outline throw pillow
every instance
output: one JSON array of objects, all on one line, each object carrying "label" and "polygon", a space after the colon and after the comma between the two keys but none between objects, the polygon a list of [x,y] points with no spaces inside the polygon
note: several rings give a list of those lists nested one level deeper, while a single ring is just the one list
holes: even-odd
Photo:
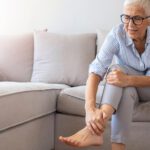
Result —
[{"label": "throw pillow", "polygon": [[80,34],[68,35],[58,34],[46,32],[35,32],[34,37],[34,61],[33,72],[31,81],[34,82],[58,83],[60,83],[65,84],[73,86],[86,84],[86,82],[88,75],[88,69],[89,65],[94,58],[95,57],[96,49],[96,34]]},{"label": "throw pillow", "polygon": [[108,33],[108,31],[100,29],[98,30],[97,31],[97,53],[98,53],[106,37]]}]

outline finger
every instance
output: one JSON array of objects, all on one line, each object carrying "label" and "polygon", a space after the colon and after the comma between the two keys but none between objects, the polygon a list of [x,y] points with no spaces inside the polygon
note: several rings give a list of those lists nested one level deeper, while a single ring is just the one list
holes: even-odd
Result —
[{"label": "finger", "polygon": [[93,129],[95,134],[100,135],[101,133],[101,132],[97,126],[94,122],[91,122],[91,125]]},{"label": "finger", "polygon": [[115,78],[113,76],[109,76],[108,78],[107,76],[107,80],[111,80]]},{"label": "finger", "polygon": [[123,72],[119,67],[117,70],[118,72],[122,72],[123,74]]},{"label": "finger", "polygon": [[114,81],[107,81],[107,83],[113,85],[121,87],[124,87],[124,85],[118,82]]},{"label": "finger", "polygon": [[116,81],[113,79],[107,79],[107,81],[106,79],[107,83],[114,83]]},{"label": "finger", "polygon": [[112,80],[108,80],[107,83],[114,85],[118,85],[118,83],[116,81]]},{"label": "finger", "polygon": [[98,118],[97,119],[96,125],[97,125],[99,129],[103,131],[105,127],[105,123],[103,118],[103,114],[99,114],[102,115]]},{"label": "finger", "polygon": [[112,73],[116,75],[120,74],[124,74],[125,73],[121,71],[123,70],[117,70]]},{"label": "finger", "polygon": [[88,121],[87,126],[87,128],[90,130],[92,134],[96,134],[95,133],[93,129],[92,126]]},{"label": "finger", "polygon": [[120,68],[116,68],[111,71],[117,71],[115,72],[119,71],[122,71]]},{"label": "finger", "polygon": [[113,69],[110,73],[114,73],[118,71],[117,69]]},{"label": "finger", "polygon": [[109,73],[112,75],[116,75],[122,71],[119,70],[115,70]]},{"label": "finger", "polygon": [[112,82],[116,80],[112,78],[108,78],[107,81],[108,82]]},{"label": "finger", "polygon": [[115,73],[113,74],[111,74],[107,76],[107,79],[112,78],[116,78],[117,76]]},{"label": "finger", "polygon": [[109,77],[105,80],[108,81],[119,81],[117,77],[116,76],[112,76],[110,77]]},{"label": "finger", "polygon": [[114,78],[115,78],[119,75],[116,73],[112,73],[112,74],[108,76]]},{"label": "finger", "polygon": [[109,77],[107,76],[111,76],[115,73],[113,71],[111,72],[106,76]]},{"label": "finger", "polygon": [[101,133],[104,132],[104,128],[105,130],[104,126],[105,125],[103,125],[99,122],[95,122],[96,125],[100,133],[101,131]]}]

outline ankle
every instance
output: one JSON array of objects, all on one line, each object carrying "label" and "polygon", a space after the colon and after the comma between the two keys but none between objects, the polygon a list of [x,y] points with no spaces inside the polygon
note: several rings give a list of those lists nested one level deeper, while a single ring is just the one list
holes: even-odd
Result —
[{"label": "ankle", "polygon": [[110,119],[112,115],[115,110],[114,109],[111,105],[107,104],[103,104],[100,109],[101,109],[104,114],[104,119],[110,120],[108,119]]}]

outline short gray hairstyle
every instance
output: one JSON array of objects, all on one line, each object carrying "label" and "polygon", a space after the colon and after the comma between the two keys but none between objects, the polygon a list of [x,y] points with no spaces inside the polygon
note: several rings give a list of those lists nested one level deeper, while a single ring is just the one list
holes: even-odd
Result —
[{"label": "short gray hairstyle", "polygon": [[145,11],[146,15],[150,15],[150,0],[125,0],[124,5],[124,6],[129,5],[139,5],[143,7]]}]

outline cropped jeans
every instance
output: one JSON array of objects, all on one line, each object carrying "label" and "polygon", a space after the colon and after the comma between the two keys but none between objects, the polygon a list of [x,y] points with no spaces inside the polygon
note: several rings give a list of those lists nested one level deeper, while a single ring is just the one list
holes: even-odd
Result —
[{"label": "cropped jeans", "polygon": [[[105,82],[105,83],[101,85],[104,86],[103,94],[102,95],[100,104],[108,104],[112,106],[116,111],[115,112],[112,116],[111,121],[111,142],[117,143],[121,143],[126,144],[129,135],[131,123],[132,121],[132,116],[134,108],[139,102],[139,100],[142,101],[150,101],[150,87],[137,88],[133,87],[126,87],[124,88],[109,84]],[[121,69],[124,73],[131,75],[146,75],[146,73],[140,72],[137,71],[125,66],[115,65],[114,65],[110,67],[107,73],[112,70],[117,68]]]}]

